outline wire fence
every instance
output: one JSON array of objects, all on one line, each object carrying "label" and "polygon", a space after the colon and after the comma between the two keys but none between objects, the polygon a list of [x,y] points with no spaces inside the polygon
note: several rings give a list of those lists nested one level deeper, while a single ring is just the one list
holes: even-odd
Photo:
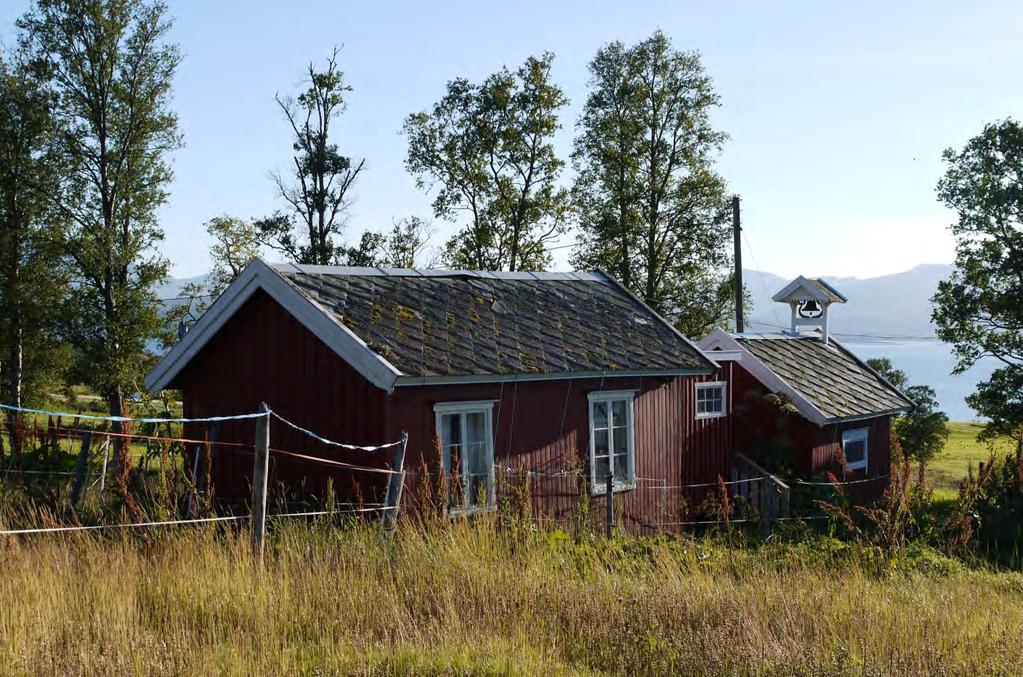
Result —
[{"label": "wire fence", "polygon": [[[765,523],[761,494],[775,477],[758,475],[679,483],[666,478],[643,476],[624,478],[620,486],[614,482],[609,501],[604,485],[585,467],[530,467],[498,462],[477,472],[466,473],[427,464],[409,470],[382,452],[404,450],[403,439],[370,446],[336,441],[285,418],[272,410],[224,416],[198,417],[113,417],[0,405],[0,409],[17,414],[15,425],[0,423],[0,436],[20,435],[26,448],[20,450],[23,458],[34,452],[33,467],[0,467],[0,484],[16,479],[71,484],[72,508],[88,493],[100,501],[112,480],[124,481],[125,463],[140,476],[150,473],[154,485],[167,481],[168,472],[178,484],[178,495],[172,507],[181,515],[179,519],[135,521],[89,525],[77,524],[0,529],[0,536],[147,528],[252,521],[254,515],[217,514],[212,469],[232,454],[250,460],[257,452],[256,446],[232,439],[217,439],[216,426],[233,422],[278,421],[292,432],[349,457],[330,458],[325,455],[267,445],[266,454],[275,461],[318,467],[323,471],[300,472],[305,479],[336,471],[365,479],[351,482],[343,509],[314,509],[333,499],[325,495],[278,502],[282,506],[297,505],[306,509],[290,509],[264,514],[267,519],[304,518],[346,514],[353,516],[396,516],[402,504],[420,509],[439,506],[444,513],[458,516],[505,508],[527,513],[536,524],[569,524],[582,503],[621,503],[615,519],[649,531]],[[817,491],[886,481],[889,475],[842,481],[789,480],[791,484]],[[828,515],[807,511],[800,515],[778,513],[768,516],[771,523],[828,520]],[[121,444],[129,449],[116,459],[111,447]],[[403,503],[399,497],[403,488],[413,488],[413,495]],[[191,426],[191,436],[170,426]],[[434,485],[425,493],[416,484]],[[72,470],[65,465],[73,459],[77,466]],[[22,416],[36,418],[30,426]],[[108,424],[119,424],[119,429],[107,429]],[[76,508],[67,515],[77,520]]]}]

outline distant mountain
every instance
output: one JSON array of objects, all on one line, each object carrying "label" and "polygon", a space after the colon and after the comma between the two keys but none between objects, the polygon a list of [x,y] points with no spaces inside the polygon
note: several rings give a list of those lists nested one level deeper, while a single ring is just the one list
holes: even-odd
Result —
[{"label": "distant mountain", "polygon": [[[948,278],[954,268],[948,264],[925,264],[901,273],[872,278],[822,276],[848,298],[848,303],[833,307],[831,318],[831,330],[837,334],[907,337],[929,337],[934,335],[934,329],[930,322],[932,304],[930,300],[936,290],[938,282]],[[773,302],[770,297],[785,286],[790,280],[768,272],[744,269],[744,281],[753,298],[753,310],[747,309],[747,323],[752,329],[765,331],[789,327],[789,311],[787,306]],[[207,275],[188,278],[170,278],[157,289],[158,298],[173,299],[181,294],[181,290],[190,283],[203,282]]]},{"label": "distant mountain", "polygon": [[[935,333],[930,321],[932,305],[930,300],[937,288],[938,282],[949,277],[953,269],[951,264],[925,264],[901,273],[872,278],[839,277],[821,276],[847,297],[848,303],[833,306],[830,317],[831,331],[837,334],[865,335],[887,337],[931,337]],[[771,296],[784,287],[790,280],[766,272],[744,269],[744,282],[754,301],[753,310],[747,312],[747,323],[757,330],[769,330],[778,325],[788,329],[790,318],[788,306],[771,301]]]},{"label": "distant mountain", "polygon": [[158,298],[166,300],[172,300],[181,295],[183,289],[188,285],[194,283],[204,283],[209,274],[206,274],[189,278],[178,278],[170,277],[163,283],[156,287],[155,291]]}]

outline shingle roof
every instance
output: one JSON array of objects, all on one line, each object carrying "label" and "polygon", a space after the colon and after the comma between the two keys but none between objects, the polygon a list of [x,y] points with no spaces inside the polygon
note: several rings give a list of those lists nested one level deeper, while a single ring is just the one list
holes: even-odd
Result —
[{"label": "shingle roof", "polygon": [[845,303],[848,299],[823,278],[811,278],[800,276],[788,284],[773,296],[772,300],[781,302],[802,301],[814,299],[831,303]]},{"label": "shingle roof", "polygon": [[275,267],[279,274],[305,296],[321,306],[407,377],[635,371],[708,371],[713,365],[691,344],[645,306],[601,273],[489,273],[288,266]]},{"label": "shingle roof", "polygon": [[847,350],[831,339],[827,344],[813,336],[764,335],[737,335],[735,339],[831,420],[881,414],[909,408],[914,404],[862,363]]}]

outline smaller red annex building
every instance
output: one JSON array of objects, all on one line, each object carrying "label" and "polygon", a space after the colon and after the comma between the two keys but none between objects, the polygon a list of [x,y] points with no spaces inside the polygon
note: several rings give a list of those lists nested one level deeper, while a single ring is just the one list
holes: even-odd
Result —
[{"label": "smaller red annex building", "polygon": [[[790,305],[792,322],[789,332],[735,334],[716,329],[699,342],[700,347],[719,364],[731,364],[734,438],[736,448],[770,469],[806,478],[832,473],[845,480],[878,480],[860,483],[853,495],[864,500],[879,493],[889,483],[891,418],[914,407],[911,400],[828,334],[828,314],[831,304],[846,302],[846,298],[824,280],[799,277],[775,295],[773,300]],[[815,327],[811,333],[799,333],[804,327]]]},{"label": "smaller red annex building", "polygon": [[[271,265],[257,259],[239,276],[146,377],[148,390],[181,389],[186,417],[195,418],[253,411],[263,402],[286,419],[330,439],[360,445],[377,445],[408,433],[404,503],[409,506],[441,477],[449,487],[451,509],[494,509],[509,479],[529,472],[533,510],[560,518],[576,510],[581,499],[602,501],[609,473],[625,525],[634,529],[677,520],[685,507],[699,503],[705,490],[686,487],[728,477],[732,447],[730,363],[717,364],[625,288],[603,273],[506,273]],[[369,501],[383,493],[380,478],[271,453],[270,485],[281,491],[322,495],[329,476],[337,489]],[[221,443],[252,444],[252,421],[220,423],[210,469],[214,495],[221,503],[246,501],[253,457]],[[388,453],[338,450],[271,419],[271,448],[381,468],[391,460]]]}]

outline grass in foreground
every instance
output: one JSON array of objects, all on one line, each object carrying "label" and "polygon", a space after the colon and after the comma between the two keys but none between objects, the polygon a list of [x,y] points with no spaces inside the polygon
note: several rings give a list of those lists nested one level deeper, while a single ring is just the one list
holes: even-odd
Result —
[{"label": "grass in foreground", "polygon": [[967,570],[932,554],[893,560],[828,539],[802,544],[728,547],[719,539],[627,539],[576,544],[559,532],[513,536],[487,523],[400,530],[394,543],[380,543],[373,528],[336,529],[322,525],[278,525],[265,571],[256,573],[245,535],[189,530],[150,536],[155,540],[42,537],[4,544],[0,596],[0,670],[10,673],[371,673],[725,673],[1015,673],[1023,666],[1023,576]]}]

